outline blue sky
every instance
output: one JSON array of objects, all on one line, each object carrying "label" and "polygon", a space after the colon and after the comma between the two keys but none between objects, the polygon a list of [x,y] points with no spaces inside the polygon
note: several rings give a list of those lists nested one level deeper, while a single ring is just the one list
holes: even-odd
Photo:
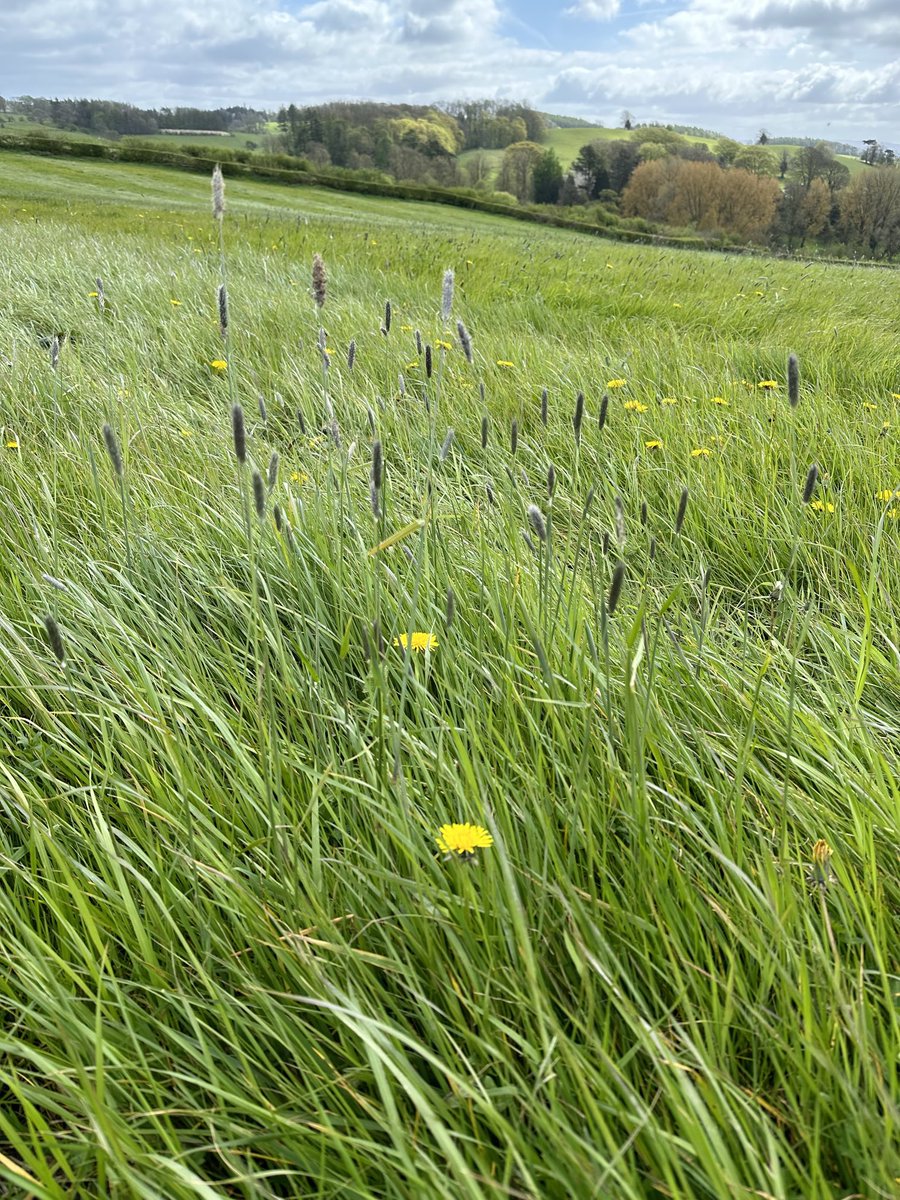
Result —
[{"label": "blue sky", "polygon": [[543,109],[615,124],[626,107],[639,119],[695,124],[751,140],[764,125],[771,133],[829,137],[858,143],[864,137],[900,142],[900,0],[571,0],[554,6],[532,0],[33,0],[0,0],[0,87],[5,94],[107,97],[146,106],[242,103],[265,107],[349,97],[413,102],[470,97],[526,99]]}]

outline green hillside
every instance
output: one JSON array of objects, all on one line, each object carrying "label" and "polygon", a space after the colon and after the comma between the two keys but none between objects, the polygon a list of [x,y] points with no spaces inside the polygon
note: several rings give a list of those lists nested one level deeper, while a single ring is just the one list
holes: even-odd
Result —
[{"label": "green hillside", "polygon": [[0,309],[0,917],[3,926],[0,1193],[44,1200],[485,1200],[890,1197],[899,1175],[900,772],[900,383],[895,342],[900,272],[626,246],[439,206],[229,180],[221,223],[213,218],[208,179],[165,169],[4,153],[0,183],[4,302]]}]

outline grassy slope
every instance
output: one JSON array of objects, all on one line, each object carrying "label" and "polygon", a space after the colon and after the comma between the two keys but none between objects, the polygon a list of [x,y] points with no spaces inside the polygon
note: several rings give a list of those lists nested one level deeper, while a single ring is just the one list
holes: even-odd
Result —
[{"label": "grassy slope", "polygon": [[[157,170],[4,156],[0,185],[2,501],[0,536],[0,730],[4,1044],[0,1068],[0,1176],[33,1197],[601,1197],[889,1197],[900,1169],[896,1151],[900,629],[900,507],[873,498],[897,479],[896,274],[625,248],[430,207],[231,184],[225,229],[232,317],[225,378],[208,365],[224,353],[214,312],[220,260],[204,180]],[[441,273],[456,268],[455,311],[473,332],[475,366],[454,345],[428,383],[412,332],[456,342],[439,317]],[[257,520],[232,452],[229,405],[244,402],[252,464],[282,457],[264,521]],[[447,819],[488,824],[496,842],[474,865],[441,861],[433,835]],[[796,411],[755,383],[780,378],[789,348],[803,355],[803,396]],[[325,415],[316,333],[321,319],[334,352],[327,378],[342,445],[317,436]],[[804,877],[816,837],[833,844],[836,884],[811,897]],[[378,519],[369,506],[370,419],[383,443],[388,472]],[[622,496],[627,572],[619,610],[605,616]],[[313,251],[327,258],[330,294],[320,319],[306,290]],[[392,639],[410,628],[436,632],[438,648],[405,661]],[[528,503],[545,512],[550,538],[535,556],[524,544]],[[820,462],[822,510],[800,504],[798,490],[810,461]],[[64,630],[66,667],[57,665],[39,624],[49,610]],[[121,492],[99,432],[112,422],[125,452]],[[55,374],[41,338],[68,333]],[[580,388],[588,410],[576,448],[571,415]],[[490,439],[481,449],[479,381],[485,383]],[[364,655],[376,620],[385,640],[383,658]],[[683,485],[691,492],[682,534],[672,528]],[[598,429],[599,397],[613,378],[608,420]],[[379,333],[386,297],[394,301],[391,335]],[[375,556],[367,551],[401,529],[406,536]],[[552,507],[544,483],[551,461],[557,473]],[[89,296],[102,274],[109,306]],[[546,428],[537,397],[550,389]]]}]

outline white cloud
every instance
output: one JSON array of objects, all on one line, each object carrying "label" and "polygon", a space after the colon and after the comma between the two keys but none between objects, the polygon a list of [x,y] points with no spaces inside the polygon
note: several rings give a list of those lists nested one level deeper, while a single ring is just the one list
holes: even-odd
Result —
[{"label": "white cloud", "polygon": [[565,15],[581,17],[591,20],[606,21],[614,17],[619,13],[621,5],[619,0],[580,0],[576,4],[564,10]]},{"label": "white cloud", "polygon": [[896,49],[900,44],[899,0],[668,0],[656,9],[632,10],[631,27],[623,21],[619,0],[574,0],[571,14],[600,21],[618,14],[619,35],[598,24],[593,38],[561,22],[557,46],[578,35],[577,49],[557,49],[516,19],[517,0],[313,0],[77,0],[0,0],[0,76],[5,94],[120,98],[140,105],[245,103],[268,107],[354,97],[418,102],[467,96],[528,99],[541,107],[614,122],[623,107],[639,118],[696,124],[749,138],[764,124],[774,133],[822,134],[854,141],[866,136],[893,139],[900,86]]}]

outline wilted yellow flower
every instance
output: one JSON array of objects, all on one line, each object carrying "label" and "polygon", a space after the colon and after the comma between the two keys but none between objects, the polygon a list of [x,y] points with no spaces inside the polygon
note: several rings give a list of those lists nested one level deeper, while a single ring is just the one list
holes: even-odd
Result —
[{"label": "wilted yellow flower", "polygon": [[877,406],[874,402],[868,401],[863,403],[864,409],[870,411],[877,409]]},{"label": "wilted yellow flower", "polygon": [[[418,652],[429,651],[437,647],[438,643],[435,634],[428,632],[413,632],[412,635],[411,647],[413,651]],[[393,644],[407,649],[409,641],[408,634],[404,632],[394,639]]]},{"label": "wilted yellow flower", "polygon": [[673,406],[677,403],[677,399],[673,397],[664,397],[660,399],[660,404],[667,406]]},{"label": "wilted yellow flower", "polygon": [[807,873],[808,882],[812,885],[818,887],[823,891],[834,878],[834,873],[829,862],[834,852],[825,839],[818,839],[812,848],[812,864]]},{"label": "wilted yellow flower", "polygon": [[441,826],[436,842],[440,850],[447,855],[455,854],[465,859],[472,859],[479,848],[487,848],[493,845],[493,838],[483,827],[466,823],[455,823]]},{"label": "wilted yellow flower", "polygon": [[876,493],[876,499],[882,502],[887,503],[895,499],[900,499],[900,489],[893,490],[891,489],[885,489]]},{"label": "wilted yellow flower", "polygon": [[615,379],[607,381],[606,388],[611,389],[620,388],[626,386],[627,382],[625,379]]},{"label": "wilted yellow flower", "polygon": [[691,457],[696,458],[710,456],[713,452],[707,447],[704,446],[692,449],[690,453]]},{"label": "wilted yellow flower", "polygon": [[419,363],[418,360],[414,360],[407,363],[405,369],[409,370],[414,369],[419,367]]}]

